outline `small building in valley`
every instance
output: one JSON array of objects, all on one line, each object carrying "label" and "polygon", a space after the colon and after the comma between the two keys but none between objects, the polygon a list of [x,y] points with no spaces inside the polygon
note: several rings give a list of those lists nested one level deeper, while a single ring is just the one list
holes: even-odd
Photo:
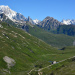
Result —
[{"label": "small building in valley", "polygon": [[53,60],[52,64],[56,64],[58,62],[54,61]]}]

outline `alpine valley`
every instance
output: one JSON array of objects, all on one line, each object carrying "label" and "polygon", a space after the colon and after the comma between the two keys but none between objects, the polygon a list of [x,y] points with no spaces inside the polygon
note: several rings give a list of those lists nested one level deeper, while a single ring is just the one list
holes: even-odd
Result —
[{"label": "alpine valley", "polygon": [[[28,18],[27,18],[20,13],[18,13],[9,8],[9,6],[7,6],[1,5],[0,8],[0,75],[64,75],[71,75],[75,74],[75,56],[75,20],[64,20],[60,22],[52,17],[47,16],[43,21],[37,20],[38,19],[32,20],[28,15]],[[69,69],[69,73],[68,71]]]}]

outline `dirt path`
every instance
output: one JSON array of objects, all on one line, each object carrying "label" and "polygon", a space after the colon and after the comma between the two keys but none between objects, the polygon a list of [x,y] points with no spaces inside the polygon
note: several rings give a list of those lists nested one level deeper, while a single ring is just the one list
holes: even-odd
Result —
[{"label": "dirt path", "polygon": [[30,73],[35,69],[31,69],[33,70],[29,70],[31,71],[26,74],[30,75]]},{"label": "dirt path", "polygon": [[[38,70],[33,69],[29,71],[31,72],[28,73],[28,75],[30,75],[30,74],[33,70],[36,71],[40,72],[40,71],[53,65],[55,64],[50,64],[52,65],[48,65],[47,67],[42,68]],[[74,58],[75,56],[71,57],[60,61],[58,63],[65,61],[68,59]]]}]

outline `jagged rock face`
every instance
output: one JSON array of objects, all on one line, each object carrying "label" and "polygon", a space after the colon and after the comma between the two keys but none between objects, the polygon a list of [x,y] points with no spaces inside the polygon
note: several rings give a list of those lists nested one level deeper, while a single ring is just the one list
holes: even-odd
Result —
[{"label": "jagged rock face", "polygon": [[1,21],[5,21],[9,18],[3,13],[1,13],[0,15],[0,19]]},{"label": "jagged rock face", "polygon": [[26,21],[27,20],[22,14],[18,13],[17,12],[16,16],[13,17],[13,19],[17,20],[21,20]]},{"label": "jagged rock face", "polygon": [[17,23],[15,23],[10,19],[3,13],[1,14],[0,15],[0,20],[1,22],[5,22],[9,24],[11,24],[15,26],[17,26],[15,24]]},{"label": "jagged rock face", "polygon": [[62,23],[52,17],[48,17],[50,16],[47,17],[37,25],[41,26],[43,28],[48,30],[55,29],[60,25],[64,25]]},{"label": "jagged rock face", "polygon": [[35,25],[41,22],[40,20],[36,20],[38,19],[32,20],[28,15],[28,17],[27,21],[34,25]]},{"label": "jagged rock face", "polygon": [[28,16],[28,17],[27,21],[31,23],[31,24],[35,24],[32,19]]},{"label": "jagged rock face", "polygon": [[6,15],[2,13],[1,15],[0,13],[0,19],[4,18],[5,16]]},{"label": "jagged rock face", "polygon": [[26,23],[26,21],[20,20],[19,21],[18,17],[15,19],[18,19],[13,21],[7,17],[3,12],[1,15],[0,13],[0,20],[4,22],[6,22],[10,24],[15,25],[15,24],[18,25],[25,25]]},{"label": "jagged rock face", "polygon": [[27,32],[29,32],[29,27],[27,25],[23,25],[22,28],[24,30]]}]

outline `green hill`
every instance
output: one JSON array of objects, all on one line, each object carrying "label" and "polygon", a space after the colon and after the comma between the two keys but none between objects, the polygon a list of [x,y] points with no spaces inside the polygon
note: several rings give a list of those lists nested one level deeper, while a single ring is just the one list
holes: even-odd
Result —
[{"label": "green hill", "polygon": [[75,25],[62,25],[58,26],[58,28],[54,31],[52,31],[53,33],[58,34],[65,34],[71,36],[75,36]]},{"label": "green hill", "polygon": [[[41,40],[33,36],[22,30],[18,28],[16,28],[11,25],[6,23],[0,22],[0,75],[6,75],[4,74],[10,75],[8,74],[15,75],[27,75],[27,73],[29,73],[32,69],[36,68],[36,69],[45,67],[46,66],[52,64],[48,61],[55,61],[53,60],[59,61],[66,58],[73,56],[75,52],[73,51],[68,52],[61,50],[57,50],[57,49],[52,47]],[[3,60],[3,56],[4,57],[7,56],[15,60],[16,64],[10,68],[7,67],[7,63]]]},{"label": "green hill", "polygon": [[74,41],[75,37],[70,36],[62,34],[54,34],[46,31],[36,26],[32,25],[29,23],[27,23],[25,27],[24,25],[22,28],[23,29],[34,36],[35,36],[40,39],[41,39],[52,46],[56,47],[61,48],[65,46],[72,46]]},{"label": "green hill", "polygon": [[[8,70],[10,71],[12,75],[19,75],[23,74],[21,75],[25,74],[24,75],[26,74],[33,68],[37,65],[41,63],[41,67],[43,67],[49,64],[48,61],[52,58],[48,57],[48,55],[53,54],[60,53],[58,50],[52,47],[41,40],[40,40],[35,37],[34,37],[26,32],[18,28],[16,28],[12,26],[9,24],[1,22],[0,25],[0,75],[6,73],[6,70],[4,73],[4,69]],[[3,60],[4,55],[5,56],[7,56],[14,59],[16,63],[16,65],[10,69],[7,68],[6,64]]]},{"label": "green hill", "polygon": [[71,59],[67,59],[66,61],[55,64],[47,68],[46,68],[39,72],[35,71],[32,72],[31,75],[38,75],[38,73],[42,73],[42,75],[75,75],[75,57]]},{"label": "green hill", "polygon": [[[42,75],[75,75],[75,56],[71,57],[67,58],[69,59],[65,58],[66,59],[62,61],[62,59],[59,63],[58,61],[57,63],[50,66],[48,66],[44,68],[39,71],[35,70],[31,72],[31,75],[38,75],[38,73],[42,73]],[[71,54],[75,55],[72,53],[75,53],[75,46],[72,47],[66,47],[63,49],[65,54],[67,55],[68,53],[70,55]],[[39,69],[38,68],[38,70],[39,70]]]}]

